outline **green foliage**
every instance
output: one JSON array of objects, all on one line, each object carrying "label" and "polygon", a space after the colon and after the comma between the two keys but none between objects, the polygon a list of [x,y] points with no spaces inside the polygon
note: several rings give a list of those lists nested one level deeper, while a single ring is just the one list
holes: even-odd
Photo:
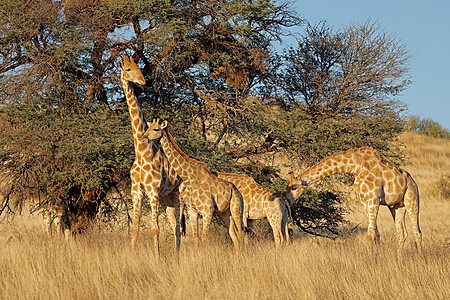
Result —
[{"label": "green foliage", "polygon": [[296,225],[305,232],[315,234],[329,236],[330,234],[335,235],[339,234],[339,230],[342,225],[346,223],[343,217],[342,199],[340,195],[329,191],[317,191],[307,188],[300,197],[300,198],[295,201],[291,208],[293,220]]},{"label": "green foliage", "polygon": [[[29,1],[5,0],[0,5],[1,14],[0,69],[1,102],[25,104],[0,108],[0,147],[1,169],[9,171],[17,194],[40,193],[50,202],[68,207],[73,213],[96,209],[108,190],[122,180],[127,179],[134,157],[130,120],[118,79],[118,61],[123,53],[131,51],[146,77],[147,86],[135,89],[147,122],[156,117],[169,121],[169,129],[182,149],[191,157],[207,163],[211,170],[251,175],[262,185],[282,193],[287,185],[269,159],[279,152],[289,155],[288,163],[295,168],[301,165],[314,163],[334,153],[359,146],[372,146],[391,161],[398,162],[402,159],[391,142],[403,128],[398,106],[389,98],[404,88],[408,82],[404,77],[409,56],[402,47],[366,23],[355,35],[351,28],[337,34],[325,26],[309,27],[298,48],[292,48],[270,67],[271,42],[279,38],[285,28],[302,23],[286,2],[221,0],[212,2],[158,1]],[[294,221],[308,229],[334,229],[343,220],[339,210],[340,196],[330,193],[306,192]],[[257,97],[248,96],[254,90]],[[400,50],[390,56],[392,49]]]},{"label": "green foliage", "polygon": [[294,152],[303,163],[312,164],[316,163],[322,159],[335,153],[359,147],[368,146],[375,148],[384,156],[397,163],[401,162],[401,157],[398,150],[391,142],[403,129],[403,121],[399,118],[395,118],[388,116],[379,116],[363,118],[344,119],[337,117],[325,117],[320,119],[312,118],[302,107],[285,112],[273,129],[273,135],[282,142],[283,146]]},{"label": "green foliage", "polygon": [[23,198],[30,194],[38,194],[49,203],[56,204],[67,208],[75,215],[82,215],[86,213],[95,215],[98,205],[103,199],[106,192],[121,181],[128,178],[129,171],[133,160],[133,144],[130,130],[128,113],[117,114],[106,107],[96,106],[86,115],[72,114],[62,115],[59,111],[52,108],[42,108],[30,106],[11,106],[0,109],[1,120],[0,125],[2,134],[0,138],[2,169],[11,173],[10,182],[14,187],[15,193]]},{"label": "green foliage", "polygon": [[410,116],[407,123],[407,129],[417,133],[437,138],[444,139],[450,139],[450,130],[444,127],[439,123],[429,118],[424,118],[422,119],[418,116]]}]

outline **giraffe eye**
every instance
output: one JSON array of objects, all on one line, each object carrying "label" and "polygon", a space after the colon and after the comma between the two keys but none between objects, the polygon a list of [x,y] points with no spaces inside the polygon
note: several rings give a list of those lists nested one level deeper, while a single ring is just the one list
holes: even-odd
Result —
[{"label": "giraffe eye", "polygon": [[291,188],[292,190],[296,190],[297,189],[297,185],[293,185]]},{"label": "giraffe eye", "polygon": [[128,72],[132,70],[129,68],[126,69],[127,73]]}]

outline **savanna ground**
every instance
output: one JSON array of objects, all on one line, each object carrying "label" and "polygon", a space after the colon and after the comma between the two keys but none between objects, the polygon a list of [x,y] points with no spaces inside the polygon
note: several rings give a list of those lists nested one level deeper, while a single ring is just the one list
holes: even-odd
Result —
[{"label": "savanna ground", "polygon": [[[0,224],[0,299],[121,299],[126,298],[153,299],[450,299],[450,201],[441,193],[444,176],[448,176],[450,168],[450,141],[439,140],[405,132],[401,137],[408,160],[403,167],[410,172],[418,184],[421,195],[420,223],[423,235],[423,256],[415,251],[411,234],[408,238],[401,259],[397,255],[397,245],[394,224],[387,208],[381,207],[378,221],[382,244],[373,252],[367,245],[365,234],[367,222],[362,209],[355,198],[347,203],[352,211],[345,217],[355,224],[360,224],[355,232],[344,237],[334,240],[295,234],[293,244],[276,251],[272,239],[253,240],[240,254],[235,252],[224,231],[217,227],[211,234],[211,245],[196,250],[192,248],[189,234],[183,241],[180,255],[177,261],[172,237],[166,226],[161,229],[161,257],[159,261],[153,256],[149,229],[145,222],[136,249],[131,249],[126,228],[111,231],[100,227],[83,236],[77,237],[66,243],[62,238],[46,236],[41,215],[19,215],[12,221],[3,217]],[[407,219],[408,233],[412,232]]]}]

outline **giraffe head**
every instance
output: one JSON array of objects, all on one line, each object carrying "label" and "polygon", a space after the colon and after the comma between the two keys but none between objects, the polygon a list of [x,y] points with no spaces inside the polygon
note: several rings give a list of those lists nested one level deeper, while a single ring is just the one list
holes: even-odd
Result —
[{"label": "giraffe head", "polygon": [[293,172],[291,172],[287,175],[289,175],[289,181],[288,185],[286,189],[286,196],[287,198],[291,203],[296,199],[302,194],[304,189],[307,185],[308,184],[304,181],[300,179],[298,179],[294,176]]},{"label": "giraffe head", "polygon": [[129,59],[124,53],[123,58],[123,60],[121,68],[121,75],[123,79],[127,81],[136,83],[140,85],[145,85],[145,80],[141,71],[130,55]]},{"label": "giraffe head", "polygon": [[168,126],[167,121],[163,121],[162,124],[160,124],[159,119],[159,117],[157,120],[153,119],[153,121],[149,126],[147,130],[144,134],[142,138],[143,140],[147,139],[154,140],[160,138],[162,135],[162,130]]}]

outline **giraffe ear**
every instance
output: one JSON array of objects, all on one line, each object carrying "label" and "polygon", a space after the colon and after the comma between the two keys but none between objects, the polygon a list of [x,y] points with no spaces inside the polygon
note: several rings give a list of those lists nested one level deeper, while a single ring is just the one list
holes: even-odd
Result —
[{"label": "giraffe ear", "polygon": [[135,63],[133,57],[132,56],[128,57],[131,59],[129,60],[131,63]]},{"label": "giraffe ear", "polygon": [[124,62],[129,62],[128,58],[127,58],[126,54],[123,54],[123,62],[126,63]]},{"label": "giraffe ear", "polygon": [[168,123],[166,120],[164,120],[161,125],[161,129],[163,129],[167,127]]},{"label": "giraffe ear", "polygon": [[295,177],[293,172],[291,172],[287,175],[289,176],[289,181],[292,182],[295,180]]}]

